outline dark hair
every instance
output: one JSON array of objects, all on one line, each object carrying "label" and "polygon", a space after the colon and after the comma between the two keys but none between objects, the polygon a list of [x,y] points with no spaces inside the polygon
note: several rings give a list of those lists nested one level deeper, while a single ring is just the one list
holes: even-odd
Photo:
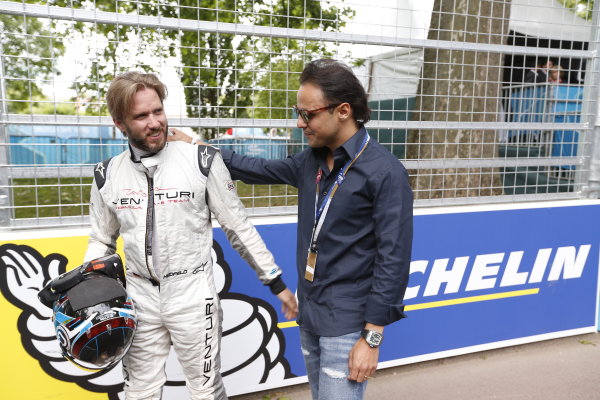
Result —
[{"label": "dark hair", "polygon": [[360,124],[366,124],[370,119],[371,110],[368,106],[367,101],[367,95],[362,85],[351,69],[345,63],[331,59],[319,59],[311,62],[306,65],[300,77],[300,84],[311,83],[320,88],[325,96],[325,100],[330,104],[334,104],[349,103],[353,111],[353,118]]},{"label": "dark hair", "polygon": [[135,95],[139,90],[146,89],[152,89],[156,91],[162,104],[167,95],[167,87],[153,74],[148,74],[131,71],[126,73],[116,76],[111,83],[107,92],[106,99],[109,111],[113,119],[117,121],[122,121],[127,113],[130,109]]}]

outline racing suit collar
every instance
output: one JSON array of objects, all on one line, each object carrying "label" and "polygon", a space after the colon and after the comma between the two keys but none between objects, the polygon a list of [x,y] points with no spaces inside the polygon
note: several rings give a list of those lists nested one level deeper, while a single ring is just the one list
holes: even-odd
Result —
[{"label": "racing suit collar", "polygon": [[135,163],[139,163],[142,158],[149,157],[153,156],[156,153],[152,153],[145,150],[140,149],[128,143],[129,150],[130,154],[130,159]]},{"label": "racing suit collar", "polygon": [[148,173],[149,176],[153,176],[157,166],[160,164],[160,160],[163,158],[162,155],[166,150],[168,146],[168,142],[163,149],[157,153],[151,153],[137,148],[129,144],[130,159],[133,163],[135,168],[143,172]]}]

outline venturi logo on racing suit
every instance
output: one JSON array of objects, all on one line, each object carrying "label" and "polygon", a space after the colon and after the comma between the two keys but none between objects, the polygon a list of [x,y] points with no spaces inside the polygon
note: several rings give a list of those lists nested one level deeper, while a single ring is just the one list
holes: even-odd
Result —
[{"label": "venturi logo on racing suit", "polygon": [[[175,188],[157,188],[154,189],[154,205],[161,205],[177,203],[188,202],[195,198],[195,193],[191,191],[186,191]],[[137,190],[128,188],[121,190],[122,194],[117,200],[113,202],[117,210],[126,209],[142,209],[142,207],[145,203],[148,196],[144,190],[141,189]]]}]

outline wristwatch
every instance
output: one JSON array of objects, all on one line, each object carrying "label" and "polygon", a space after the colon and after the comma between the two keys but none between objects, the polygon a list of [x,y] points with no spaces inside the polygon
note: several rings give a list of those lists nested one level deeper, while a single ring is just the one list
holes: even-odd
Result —
[{"label": "wristwatch", "polygon": [[367,343],[371,348],[375,348],[379,347],[383,339],[383,334],[377,331],[365,329],[364,328],[361,332],[361,337],[363,337]]}]

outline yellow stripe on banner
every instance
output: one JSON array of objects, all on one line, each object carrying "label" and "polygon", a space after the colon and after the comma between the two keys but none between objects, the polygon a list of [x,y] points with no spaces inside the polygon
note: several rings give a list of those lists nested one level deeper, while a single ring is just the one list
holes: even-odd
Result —
[{"label": "yellow stripe on banner", "polygon": [[295,322],[297,321],[290,321],[286,322],[282,322],[277,324],[278,328],[282,329],[285,328],[297,327],[299,325]]},{"label": "yellow stripe on banner", "polygon": [[[538,294],[540,289],[535,287],[534,289],[530,289],[515,291],[485,295],[461,298],[455,299],[410,305],[405,307],[405,311],[412,311],[424,309],[441,307],[462,304],[477,302],[507,298]],[[299,326],[296,322],[297,321],[280,322],[276,325],[281,329]]]},{"label": "yellow stripe on banner", "polygon": [[469,303],[514,297],[538,294],[540,289],[535,287],[534,289],[530,289],[485,295],[461,298],[455,299],[410,305],[405,306],[405,311],[410,311],[448,306],[453,305]]}]

